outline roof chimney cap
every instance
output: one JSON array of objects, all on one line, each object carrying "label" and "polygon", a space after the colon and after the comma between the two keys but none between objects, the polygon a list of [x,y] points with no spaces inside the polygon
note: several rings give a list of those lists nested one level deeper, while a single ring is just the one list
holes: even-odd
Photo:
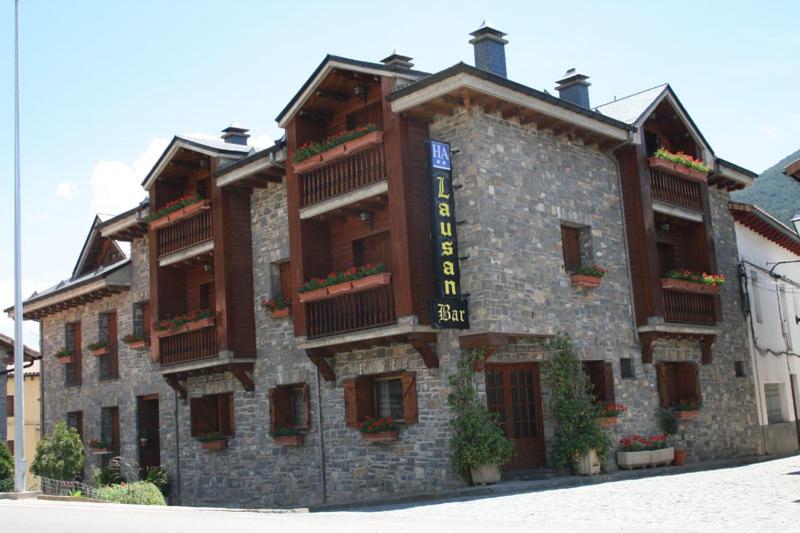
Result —
[{"label": "roof chimney cap", "polygon": [[556,89],[559,93],[560,99],[585,108],[590,108],[589,93],[589,86],[592,84],[588,82],[589,76],[580,73],[573,67],[566,71],[563,78],[557,81]]},{"label": "roof chimney cap", "polygon": [[237,121],[233,121],[226,129],[221,130],[223,134],[221,138],[227,143],[243,145],[247,145],[247,139],[251,136],[247,133],[249,129],[241,127]]},{"label": "roof chimney cap", "polygon": [[508,42],[504,37],[507,34],[497,29],[490,23],[484,20],[480,28],[470,33],[473,38],[469,42],[473,47],[476,68],[504,78],[507,77],[505,46]]},{"label": "roof chimney cap", "polygon": [[494,40],[503,44],[507,44],[509,42],[504,38],[507,34],[495,28],[495,26],[490,21],[484,20],[479,28],[468,35],[475,37],[470,41],[470,44],[474,44],[481,41],[481,40],[488,39]]},{"label": "roof chimney cap", "polygon": [[589,76],[579,73],[574,66],[565,71],[564,77],[556,82],[559,85],[555,88],[558,90],[576,84],[580,84],[588,86],[592,84],[588,82]]},{"label": "roof chimney cap", "polygon": [[415,65],[411,62],[413,58],[408,56],[403,55],[398,53],[396,49],[390,55],[380,61],[388,66],[410,69]]}]

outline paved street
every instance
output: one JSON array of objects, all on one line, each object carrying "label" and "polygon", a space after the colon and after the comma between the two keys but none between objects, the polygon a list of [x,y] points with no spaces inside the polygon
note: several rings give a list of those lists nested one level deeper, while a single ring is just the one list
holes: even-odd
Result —
[{"label": "paved street", "polygon": [[504,530],[581,531],[782,531],[800,531],[800,455],[779,460],[735,468],[607,483],[582,487],[474,500],[361,509],[344,512],[310,513],[266,513],[74,503],[35,501],[0,501],[0,533],[112,531],[116,533],[206,531],[218,533],[252,531],[295,531],[312,532],[349,531],[362,532],[381,531],[482,532]]}]

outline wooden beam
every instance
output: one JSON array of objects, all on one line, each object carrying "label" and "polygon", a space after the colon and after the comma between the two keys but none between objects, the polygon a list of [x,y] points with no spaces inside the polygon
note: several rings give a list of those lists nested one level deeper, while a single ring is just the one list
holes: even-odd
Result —
[{"label": "wooden beam", "polygon": [[435,348],[430,345],[436,342],[436,333],[421,333],[419,334],[409,334],[408,339],[410,343],[422,358],[427,368],[439,368],[439,360]]},{"label": "wooden beam", "polygon": [[702,364],[707,365],[713,363],[713,352],[716,340],[716,336],[712,335],[707,336],[703,336],[700,341],[701,350],[702,354],[701,360]]},{"label": "wooden beam", "polygon": [[653,360],[653,354],[655,342],[657,338],[657,335],[653,333],[641,333],[640,336],[640,340],[642,347],[642,364],[652,364]]},{"label": "wooden beam", "polygon": [[245,390],[251,392],[255,389],[253,380],[251,378],[248,374],[245,367],[242,365],[233,363],[230,369],[232,374],[239,380]]},{"label": "wooden beam", "polygon": [[324,354],[329,354],[328,350],[320,349],[306,350],[308,357],[317,368],[325,381],[335,381],[335,372],[328,360],[328,356]]},{"label": "wooden beam", "polygon": [[178,394],[180,398],[185,400],[187,397],[187,392],[183,385],[179,381],[177,376],[172,374],[168,374],[164,376],[164,377],[170,387],[174,389]]}]

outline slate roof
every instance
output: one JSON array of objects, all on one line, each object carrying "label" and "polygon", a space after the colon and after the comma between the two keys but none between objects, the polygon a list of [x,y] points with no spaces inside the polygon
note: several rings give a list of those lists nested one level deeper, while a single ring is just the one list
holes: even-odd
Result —
[{"label": "slate roof", "polygon": [[666,89],[669,84],[662,84],[657,86],[595,107],[595,111],[625,123],[632,124],[636,122],[641,116]]}]

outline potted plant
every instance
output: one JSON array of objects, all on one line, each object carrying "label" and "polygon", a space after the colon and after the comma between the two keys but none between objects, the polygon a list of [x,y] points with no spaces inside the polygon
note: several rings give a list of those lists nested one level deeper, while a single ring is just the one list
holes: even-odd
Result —
[{"label": "potted plant", "polygon": [[500,468],[511,459],[513,449],[511,441],[507,438],[494,413],[490,413],[485,403],[479,396],[473,380],[474,368],[485,360],[485,349],[475,347],[459,360],[456,373],[449,377],[452,392],[448,398],[448,403],[453,414],[450,424],[452,429],[451,440],[454,466],[461,475],[470,480],[475,485],[494,484],[500,481]]},{"label": "potted plant", "polygon": [[140,335],[128,334],[122,339],[125,344],[131,349],[142,349],[146,348],[146,339]]},{"label": "potted plant", "polygon": [[387,417],[375,419],[369,418],[363,422],[360,428],[361,435],[365,441],[375,443],[384,443],[397,441],[399,437],[399,432],[392,417]]},{"label": "potted plant", "polygon": [[626,412],[626,408],[623,404],[619,404],[611,402],[602,402],[598,401],[597,404],[599,408],[597,421],[600,426],[612,426],[616,424],[619,416]]},{"label": "potted plant", "polygon": [[149,435],[147,430],[143,429],[139,431],[139,443],[141,448],[145,448],[148,446],[149,442]]},{"label": "potted plant", "polygon": [[215,317],[213,312],[209,310],[196,310],[188,313],[157,321],[153,323],[153,327],[158,337],[202,329],[214,325],[215,321]]},{"label": "potted plant", "polygon": [[695,181],[705,181],[710,169],[699,160],[682,152],[672,153],[660,147],[648,160],[650,167],[654,169],[664,170],[673,174],[677,174]]},{"label": "potted plant", "polygon": [[674,416],[679,420],[691,420],[697,418],[699,414],[700,401],[686,401],[680,403],[674,407]]},{"label": "potted plant", "polygon": [[74,355],[75,353],[73,349],[68,348],[64,347],[66,348],[62,348],[54,354],[54,356],[60,364],[68,364],[73,362]]},{"label": "potted plant", "polygon": [[351,280],[357,270],[353,267],[343,272],[330,272],[325,279],[324,283],[327,288],[327,293],[330,295],[337,295],[352,291],[352,284]]},{"label": "potted plant", "polygon": [[391,281],[391,273],[385,272],[386,268],[383,263],[371,263],[358,268],[356,276],[352,283],[354,291],[365,290],[384,285],[388,285]]},{"label": "potted plant", "polygon": [[262,299],[262,308],[270,312],[271,316],[274,318],[288,317],[291,307],[291,299],[286,297],[275,297],[277,298]]},{"label": "potted plant", "polygon": [[216,432],[198,436],[198,439],[201,443],[203,448],[209,450],[218,450],[227,449],[229,437]]},{"label": "potted plant", "polygon": [[603,277],[607,272],[607,270],[597,265],[581,265],[576,268],[571,275],[572,284],[579,287],[593,288],[599,286]]},{"label": "potted plant", "polygon": [[639,467],[665,465],[670,463],[673,459],[674,453],[674,449],[666,444],[667,434],[662,434],[653,436],[629,435],[620,440],[617,455],[617,461],[620,468],[625,469],[631,469]]},{"label": "potted plant", "polygon": [[271,435],[275,444],[283,446],[303,446],[305,435],[303,431],[297,428],[287,427],[277,428]]},{"label": "potted plant", "polygon": [[315,277],[307,281],[303,286],[298,289],[299,297],[300,301],[304,303],[321,299],[327,296],[328,292],[327,286],[324,283],[324,279]]},{"label": "potted plant", "polygon": [[377,130],[377,125],[369,124],[352,130],[339,132],[318,142],[311,142],[305,143],[296,149],[292,159],[294,170],[298,173],[308,172],[321,165],[360,151],[370,146],[381,142],[383,133]]},{"label": "potted plant", "polygon": [[87,443],[90,449],[92,454],[99,455],[106,454],[110,453],[108,445],[104,441],[96,439],[92,439]]},{"label": "potted plant", "polygon": [[671,270],[667,273],[667,277],[660,280],[662,288],[675,291],[696,293],[715,294],[719,294],[719,286],[725,282],[724,276],[720,274],[713,274],[694,272],[682,269]]},{"label": "potted plant", "polygon": [[195,194],[196,195],[185,195],[171,201],[155,212],[147,216],[145,220],[150,223],[150,228],[157,229],[166,226],[189,215],[210,207],[210,202]]},{"label": "potted plant", "polygon": [[107,342],[103,341],[98,341],[88,345],[88,348],[91,352],[93,356],[103,356],[109,353]]}]

